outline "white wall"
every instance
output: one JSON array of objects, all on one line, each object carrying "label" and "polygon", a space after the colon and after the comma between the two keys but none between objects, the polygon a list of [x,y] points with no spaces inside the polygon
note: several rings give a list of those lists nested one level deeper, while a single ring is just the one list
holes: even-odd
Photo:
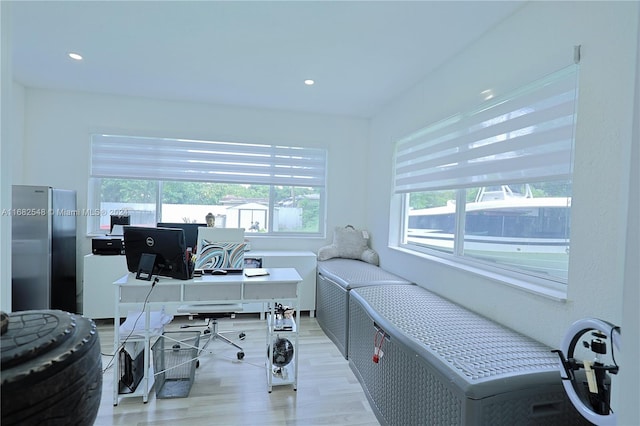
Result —
[{"label": "white wall", "polygon": [[[0,90],[2,94],[0,104],[0,210],[8,210],[11,206],[11,164],[13,160],[11,153],[10,128],[11,116],[11,93],[12,81],[10,45],[10,21],[9,17],[10,9],[8,2],[1,2],[0,7]],[[10,255],[11,245],[11,224],[9,215],[0,215],[0,282],[5,283],[11,281],[11,259]],[[11,301],[11,291],[10,286],[0,286],[0,309],[4,311],[10,311]]]},{"label": "white wall", "polygon": [[[10,2],[0,2],[1,35],[2,43],[0,49],[0,69],[1,83],[0,120],[1,138],[0,153],[0,209],[2,213],[0,217],[0,283],[11,283],[11,215],[6,213],[11,210],[11,186],[22,162],[22,154],[21,150],[24,126],[24,87],[12,80],[11,37]],[[0,310],[11,311],[11,285],[0,285]]]},{"label": "white wall", "polygon": [[[359,154],[365,150],[368,125],[368,120],[331,116],[225,107],[193,103],[162,101],[128,97],[26,88],[25,101],[25,129],[22,150],[24,158],[19,175],[14,180],[13,184],[47,185],[60,188],[77,190],[78,209],[87,208],[90,145],[90,134],[94,132],[149,136],[194,138],[287,144],[305,146],[324,147],[328,148],[328,205],[337,207],[328,210],[327,239],[311,239],[272,238],[252,240],[252,249],[301,249],[314,251],[332,241],[332,227],[349,223],[360,226],[364,223],[365,180],[354,180],[352,176],[364,176],[366,159]],[[78,216],[78,260],[91,251],[90,239],[85,237],[87,219]],[[78,267],[79,280],[82,276],[80,261]]]},{"label": "white wall", "polygon": [[[382,238],[375,238],[374,246],[380,253],[384,267],[433,290],[442,295],[554,347],[558,347],[568,326],[577,319],[594,316],[618,324],[622,322],[623,280],[626,225],[625,221],[630,182],[628,160],[633,118],[633,90],[637,76],[638,2],[531,2],[391,104],[372,120],[369,165],[381,165],[369,171],[370,191],[368,201],[368,227],[375,236],[393,234],[395,211],[389,209],[391,198],[392,170],[388,160],[393,154],[393,145],[396,140],[426,125],[480,103],[482,90],[493,89],[498,95],[572,63],[574,45],[582,45],[582,53],[573,190],[571,248],[568,301],[561,302],[522,291],[485,278],[390,248]],[[626,336],[637,340],[638,334]],[[637,381],[634,390],[637,401]]]},{"label": "white wall", "polygon": [[[621,410],[618,420],[618,425],[629,425],[640,424],[640,397],[638,389],[640,382],[640,367],[637,361],[640,357],[640,292],[640,265],[638,261],[640,250],[640,174],[639,170],[640,160],[640,42],[636,51],[637,59],[635,89],[634,126],[632,144],[628,151],[627,164],[629,171],[629,186],[628,190],[629,204],[626,220],[627,226],[623,231],[627,249],[626,255],[623,297],[622,342],[623,346],[619,362],[624,366],[624,374],[620,379],[622,390],[618,406],[630,408]],[[638,22],[640,22],[640,10],[638,10]]]}]

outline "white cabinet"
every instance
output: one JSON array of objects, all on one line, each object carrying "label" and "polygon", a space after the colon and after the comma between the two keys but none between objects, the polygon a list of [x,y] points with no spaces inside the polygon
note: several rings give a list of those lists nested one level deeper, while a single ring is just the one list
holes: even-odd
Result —
[{"label": "white cabinet", "polygon": [[[119,255],[97,255],[89,254],[84,257],[83,304],[83,315],[94,319],[114,317],[112,300],[113,296],[113,282],[128,273],[125,256]],[[310,316],[314,316],[316,307],[316,255],[309,251],[285,251],[258,250],[245,252],[245,258],[262,258],[262,266],[266,268],[295,268],[303,280],[299,285],[300,303],[299,310],[304,311],[309,311]],[[264,312],[262,304],[250,303],[244,306],[243,312]]]},{"label": "white cabinet", "polygon": [[114,318],[113,296],[114,292],[114,281],[128,273],[125,256],[121,255],[97,255],[89,254],[84,257],[83,284],[82,298],[83,302],[83,315],[92,319],[109,318]]}]

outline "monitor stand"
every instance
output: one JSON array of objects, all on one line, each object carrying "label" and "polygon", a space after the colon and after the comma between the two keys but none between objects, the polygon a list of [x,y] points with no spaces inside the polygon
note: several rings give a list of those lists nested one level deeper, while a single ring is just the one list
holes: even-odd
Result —
[{"label": "monitor stand", "polygon": [[152,277],[156,256],[155,254],[143,253],[141,256],[136,276],[136,279],[150,281]]}]

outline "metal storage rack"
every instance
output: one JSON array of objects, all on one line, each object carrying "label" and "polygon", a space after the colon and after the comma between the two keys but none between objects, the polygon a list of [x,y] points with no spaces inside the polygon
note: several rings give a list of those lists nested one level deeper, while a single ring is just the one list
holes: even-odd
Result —
[{"label": "metal storage rack", "polygon": [[[288,319],[284,322],[291,325],[290,329],[281,328],[277,319],[276,307],[274,303],[270,303],[269,310],[267,317],[267,351],[266,370],[268,391],[271,392],[274,386],[292,385],[294,391],[297,391],[298,363],[298,326],[297,321],[299,317],[299,306],[296,299],[296,303],[293,318]],[[293,352],[292,359],[284,366],[274,365],[273,361],[274,343],[279,338],[286,339],[291,343]]]}]

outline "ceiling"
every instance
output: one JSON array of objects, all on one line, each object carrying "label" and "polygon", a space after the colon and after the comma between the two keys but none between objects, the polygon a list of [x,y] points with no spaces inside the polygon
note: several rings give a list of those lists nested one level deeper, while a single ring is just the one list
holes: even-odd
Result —
[{"label": "ceiling", "polygon": [[[332,114],[357,117],[370,117],[521,6],[521,1],[220,1],[15,1],[10,4],[13,78],[26,86],[211,103],[215,104]],[[74,61],[67,56],[70,51],[84,56],[83,61]],[[310,87],[304,84],[304,79],[314,79],[316,83]]]}]

